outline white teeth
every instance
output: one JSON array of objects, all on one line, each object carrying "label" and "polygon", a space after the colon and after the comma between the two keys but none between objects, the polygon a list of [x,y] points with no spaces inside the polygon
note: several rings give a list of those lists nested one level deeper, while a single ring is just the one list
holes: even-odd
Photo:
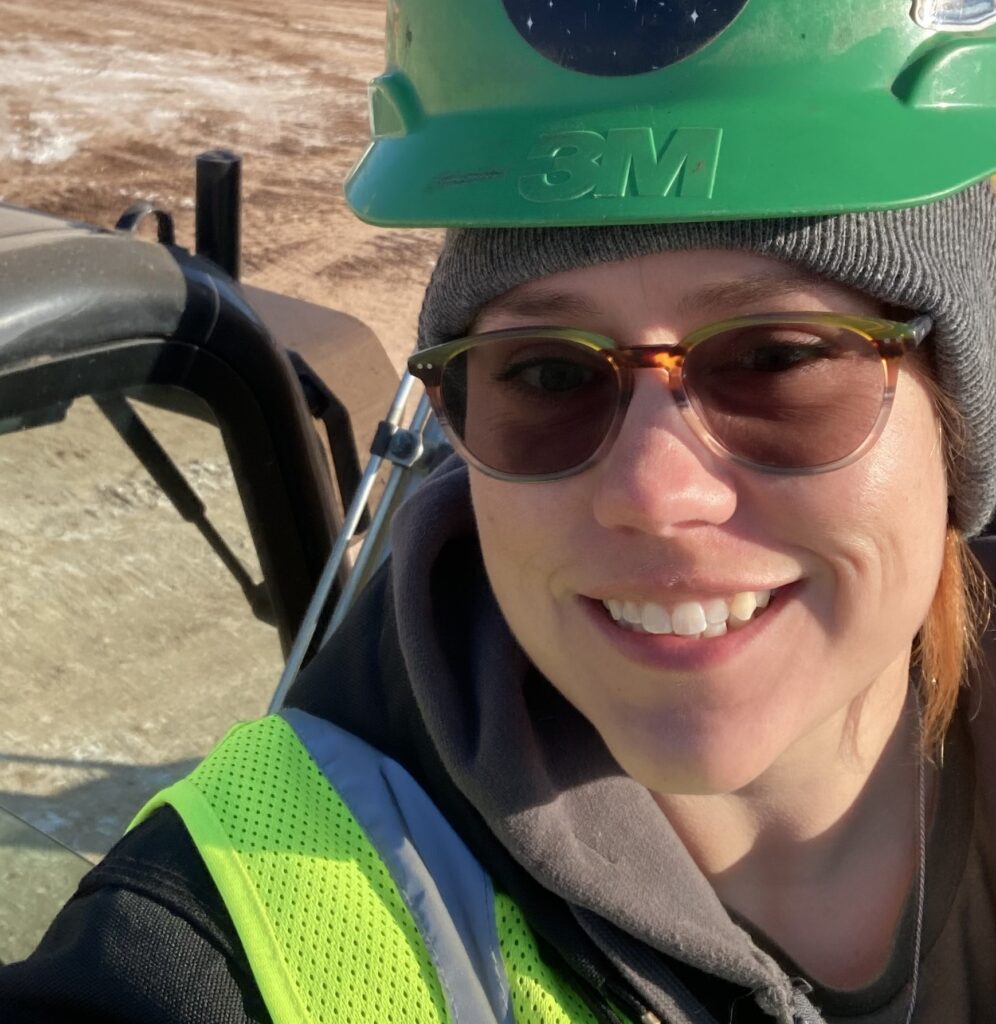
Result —
[{"label": "white teeth", "polygon": [[702,605],[694,600],[677,605],[672,614],[672,624],[675,634],[683,636],[695,636],[705,631],[708,625]]},{"label": "white teeth", "polygon": [[729,606],[726,601],[719,599],[714,599],[703,603],[703,609],[707,623],[714,624],[725,623],[729,616]]},{"label": "white teeth", "polygon": [[652,602],[642,603],[629,600],[607,599],[602,602],[615,622],[632,631],[660,635],[673,633],[685,637],[698,637],[709,638],[723,635],[729,630],[739,630],[751,621],[757,611],[767,608],[773,593],[769,590],[738,592],[729,602],[720,598],[712,598],[702,602],[692,600],[680,603],[669,611],[665,606]]},{"label": "white teeth", "polygon": [[625,601],[622,607],[621,618],[625,621],[633,625],[641,625],[642,621],[642,615],[640,607],[636,602],[629,601]]},{"label": "white teeth", "polygon": [[649,633],[660,635],[672,633],[672,622],[671,617],[667,610],[661,605],[651,603],[643,606],[642,617],[642,627]]}]

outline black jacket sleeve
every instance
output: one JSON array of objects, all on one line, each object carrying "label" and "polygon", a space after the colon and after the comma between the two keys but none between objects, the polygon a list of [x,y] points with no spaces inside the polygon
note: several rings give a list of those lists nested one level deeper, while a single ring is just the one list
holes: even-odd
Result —
[{"label": "black jacket sleeve", "polygon": [[76,893],[54,920],[36,951],[26,960],[0,968],[0,1018],[7,1024],[86,1024],[271,1024],[230,919],[182,822],[172,809],[163,808],[117,844],[103,862],[85,876]]}]

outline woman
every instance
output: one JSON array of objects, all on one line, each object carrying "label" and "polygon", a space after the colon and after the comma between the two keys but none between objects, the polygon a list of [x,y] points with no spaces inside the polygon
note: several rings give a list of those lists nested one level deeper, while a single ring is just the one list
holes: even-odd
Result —
[{"label": "woman", "polygon": [[[844,24],[798,5],[728,4],[642,16],[637,37],[629,14],[489,2],[472,21],[444,1],[390,8],[391,71],[373,89],[375,146],[352,180],[350,199],[370,218],[523,225],[451,231],[427,293],[412,370],[424,380],[458,452],[396,517],[393,560],[298,682],[284,716],[238,728],[188,781],[161,794],[60,915],[33,958],[0,974],[6,1019],[137,1021],[456,1020],[473,1021],[983,1021],[996,1001],[991,680],[969,669],[985,620],[965,539],[982,531],[996,499],[992,401],[996,315],[996,151],[973,134],[992,94],[957,72],[989,60],[993,33],[948,36],[945,5],[866,4]],[[734,70],[766,57],[775,94],[802,64],[809,72],[797,113],[820,120],[811,98],[854,86],[868,103],[871,128],[825,121],[843,138],[874,130],[882,143],[918,124],[965,137],[957,173],[944,146],[910,166],[875,157],[844,181],[840,152],[794,130],[777,163],[726,171],[710,120],[685,119],[661,151],[627,113],[611,127],[605,105],[671,83],[664,106],[713,87],[720,53]],[[508,122],[463,109],[487,102],[489,61],[506,76],[508,93],[551,97],[550,82],[599,112],[588,122],[553,118],[517,175]],[[743,97],[728,80],[716,108],[743,117]],[[478,163],[483,124],[492,129],[496,171]],[[867,89],[870,78],[893,83],[886,99]],[[447,113],[444,88],[468,75]],[[583,215],[572,202],[607,202]]]}]

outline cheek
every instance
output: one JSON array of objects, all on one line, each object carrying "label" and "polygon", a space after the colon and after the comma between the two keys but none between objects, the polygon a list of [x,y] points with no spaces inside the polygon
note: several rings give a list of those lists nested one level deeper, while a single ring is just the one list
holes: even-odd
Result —
[{"label": "cheek", "polygon": [[796,542],[808,548],[821,563],[820,574],[826,574],[832,586],[834,620],[854,636],[877,635],[883,650],[914,636],[927,612],[939,578],[947,519],[947,491],[941,435],[931,400],[917,378],[902,376],[889,422],[875,446],[857,463],[838,471],[785,484],[793,490],[783,500],[784,522]]},{"label": "cheek", "polygon": [[[510,583],[533,562],[537,545],[536,532],[528,504],[514,500],[514,495],[509,495],[510,485],[491,479],[471,468],[470,473],[472,502],[483,555],[495,589],[508,577]],[[496,573],[500,580],[493,579]]]},{"label": "cheek", "polygon": [[537,605],[545,588],[545,580],[556,570],[558,530],[564,519],[562,502],[558,518],[558,504],[551,500],[548,492],[556,488],[543,484],[516,484],[496,480],[470,469],[471,494],[483,556],[492,587],[511,625],[516,629],[517,609],[524,605]]},{"label": "cheek", "polygon": [[918,378],[903,373],[900,380],[890,421],[878,444],[856,468],[864,467],[856,486],[857,523],[867,537],[868,546],[876,549],[895,586],[922,586],[930,579],[935,583],[939,570],[947,521],[948,498],[941,430],[930,397]]},{"label": "cheek", "polygon": [[922,384],[916,378],[904,377],[896,403],[896,429],[884,437],[885,466],[874,483],[875,493],[882,495],[884,533],[882,557],[890,573],[891,588],[887,598],[894,596],[909,607],[917,631],[925,618],[936,589],[941,570],[948,519],[948,491],[941,429],[931,400]]},{"label": "cheek", "polygon": [[578,552],[584,550],[585,507],[590,508],[590,499],[585,495],[583,476],[557,482],[526,484],[499,481],[470,469],[471,494],[481,548],[490,584],[508,625],[532,661],[555,685],[577,675],[571,654],[572,646],[562,641],[572,605],[570,579],[577,570]]}]

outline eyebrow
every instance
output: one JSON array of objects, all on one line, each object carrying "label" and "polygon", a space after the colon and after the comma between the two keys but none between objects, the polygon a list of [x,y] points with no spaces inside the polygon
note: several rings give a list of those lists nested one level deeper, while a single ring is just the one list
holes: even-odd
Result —
[{"label": "eyebrow", "polygon": [[[711,308],[736,311],[801,291],[841,292],[841,288],[834,283],[800,270],[783,276],[759,275],[705,285],[686,294],[675,305],[673,312],[680,318]],[[475,323],[492,316],[505,315],[544,324],[552,324],[562,317],[577,321],[606,319],[606,310],[581,294],[539,286],[523,290],[515,289],[492,300],[482,308]]]},{"label": "eyebrow", "polygon": [[536,288],[526,291],[514,290],[499,296],[486,304],[479,313],[475,323],[488,316],[507,315],[519,318],[542,321],[563,317],[582,319],[596,319],[605,315],[605,311],[582,295],[548,288]]},{"label": "eyebrow", "polygon": [[675,311],[678,315],[683,316],[705,308],[718,307],[734,310],[755,305],[761,302],[777,299],[803,291],[841,294],[846,290],[832,282],[801,270],[791,272],[784,276],[757,275],[726,282],[705,285],[687,294],[676,304]]}]

